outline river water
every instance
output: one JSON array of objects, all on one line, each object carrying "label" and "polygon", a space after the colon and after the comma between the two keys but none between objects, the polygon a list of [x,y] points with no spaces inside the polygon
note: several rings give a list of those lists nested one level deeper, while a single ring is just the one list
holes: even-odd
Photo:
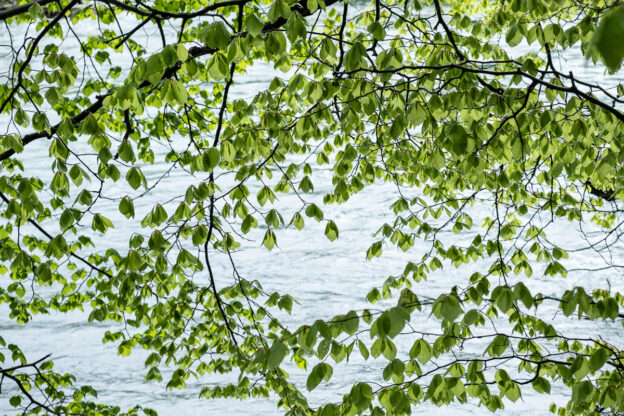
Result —
[{"label": "river water", "polygon": [[[334,220],[340,229],[340,238],[331,244],[323,235],[324,226],[307,219],[304,231],[280,230],[277,235],[279,248],[269,253],[257,241],[244,244],[234,258],[243,277],[259,280],[266,289],[292,294],[300,304],[295,306],[291,317],[285,318],[293,327],[356,309],[368,308],[365,298],[370,287],[381,285],[388,276],[400,274],[408,260],[418,260],[429,245],[421,242],[405,254],[386,246],[383,256],[368,262],[365,258],[365,251],[375,239],[372,235],[384,222],[392,221],[393,215],[388,206],[398,198],[397,190],[391,185],[374,184],[339,206],[326,207],[325,216]],[[190,382],[187,390],[167,391],[164,384],[144,383],[144,352],[136,351],[124,358],[117,356],[115,345],[100,343],[105,331],[119,329],[114,323],[87,323],[87,313],[71,313],[37,317],[25,326],[18,325],[6,318],[0,320],[0,335],[9,342],[20,345],[31,361],[51,353],[57,371],[74,373],[78,385],[92,385],[99,393],[99,400],[125,408],[138,404],[155,409],[162,415],[279,415],[275,399],[211,400],[197,399],[201,388],[218,380],[209,376]],[[355,356],[348,365],[338,365],[330,382],[321,384],[311,395],[312,404],[338,400],[357,379],[381,380],[382,362],[369,362]],[[582,285],[588,288],[605,286],[607,279],[616,291],[624,287],[617,269],[600,272],[579,271],[570,273],[566,279],[541,277],[537,266],[532,278],[523,280],[531,290],[547,294],[561,294],[565,288]],[[539,316],[552,316],[561,331],[570,334],[602,335],[607,339],[617,339],[622,333],[621,323],[599,321],[591,323],[565,318],[543,306]],[[452,285],[467,281],[472,272],[484,267],[484,263],[475,263],[459,269],[446,267],[412,289],[421,296],[435,296],[446,291]],[[109,246],[122,251],[127,249],[127,234],[141,231],[138,221],[128,221],[117,212],[117,202],[101,201],[97,209],[110,217],[117,227],[99,240],[98,249]],[[526,388],[522,399],[515,403],[507,403],[504,414],[548,414],[548,403],[565,404],[567,392],[555,383],[551,396],[542,396]],[[159,182],[157,192],[136,202],[137,219],[157,202],[179,193],[198,180],[184,172],[173,171]],[[247,99],[268,86],[274,76],[284,76],[265,64],[258,63],[243,75],[237,75],[232,97]],[[26,175],[41,177],[48,184],[50,180],[48,144],[44,139],[28,145],[27,151],[19,156],[26,166]],[[601,69],[588,65],[578,51],[570,51],[560,58],[560,64],[586,80],[605,78],[605,84],[612,85],[623,79],[605,76]],[[551,239],[566,249],[582,245],[578,225],[563,222],[551,227]],[[457,415],[480,414],[488,411],[475,405],[453,404],[451,409],[424,405],[418,409],[433,415],[451,412]],[[309,200],[321,201],[324,194],[332,189],[330,172],[317,166],[314,176],[316,190]],[[598,255],[571,256],[565,264],[568,268],[593,269],[604,264]],[[161,176],[167,166],[161,161],[167,149],[163,147],[157,154],[155,165],[143,167],[149,184]],[[416,315],[413,324],[420,330],[436,331],[440,324],[426,315]],[[228,282],[232,275],[225,261],[216,257],[218,282]],[[147,46],[158,48],[158,34],[150,30],[138,32]],[[298,208],[296,196],[279,196],[278,206],[293,211]],[[15,414],[7,402],[11,392],[4,389],[0,395],[0,414]],[[104,189],[105,194],[117,196],[132,192],[121,184],[111,184]],[[450,234],[443,237],[458,244],[473,239],[470,234]],[[81,24],[76,31],[81,36],[95,34],[96,27]],[[75,42],[68,41],[62,46],[65,53],[78,55]],[[615,259],[622,258],[624,246],[618,243],[610,251]],[[476,225],[485,212],[482,206],[471,210]],[[0,46],[10,43],[7,30],[0,28]],[[399,350],[409,350],[410,337],[400,337]],[[305,386],[305,374],[292,370],[292,378]],[[482,351],[488,343],[484,340],[469,347],[475,352]],[[13,36],[23,35],[23,29],[12,28]],[[0,50],[0,63],[8,62],[4,52]],[[521,52],[529,51],[529,46],[517,48]],[[0,311],[6,317],[6,306],[1,306]],[[122,24],[132,24],[122,18]]]}]

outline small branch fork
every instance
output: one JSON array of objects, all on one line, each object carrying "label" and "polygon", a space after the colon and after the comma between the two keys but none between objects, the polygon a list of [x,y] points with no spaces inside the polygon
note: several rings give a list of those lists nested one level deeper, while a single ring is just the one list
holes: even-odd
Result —
[{"label": "small branch fork", "polygon": [[5,368],[0,367],[0,391],[2,387],[2,382],[5,378],[10,380],[15,383],[16,386],[19,390],[27,399],[30,402],[28,406],[33,406],[44,410],[50,414],[58,415],[59,413],[48,404],[35,398],[30,390],[25,387],[22,380],[20,380],[20,375],[16,375],[15,372],[20,370],[33,369],[48,385],[52,389],[56,390],[54,386],[41,372],[39,367],[41,363],[50,358],[51,354],[49,354],[33,362],[21,364]]},{"label": "small branch fork", "polygon": [[[208,270],[210,281],[210,286],[217,303],[221,315],[233,343],[238,346],[233,329],[231,328],[228,317],[223,307],[223,303],[216,286],[214,274],[210,263],[208,251],[215,227],[216,228],[214,211],[215,209],[215,196],[211,194],[210,199],[209,220],[207,238],[204,247],[204,258]],[[229,76],[224,89],[221,106],[219,112],[217,126],[212,146],[216,147],[219,143],[228,103],[228,97],[230,89],[233,83],[234,75],[236,68],[236,64],[232,63],[229,70]],[[238,24],[238,30],[242,31],[243,7],[241,4],[239,7],[237,20]],[[215,183],[214,170],[210,174],[209,183]]]}]

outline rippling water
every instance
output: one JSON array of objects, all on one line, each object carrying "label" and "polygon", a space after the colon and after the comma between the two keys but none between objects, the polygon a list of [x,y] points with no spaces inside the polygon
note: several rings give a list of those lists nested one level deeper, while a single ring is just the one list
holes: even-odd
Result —
[{"label": "rippling water", "polygon": [[[326,207],[326,217],[334,219],[340,230],[340,239],[330,244],[323,235],[323,227],[307,219],[304,231],[281,230],[278,234],[279,249],[269,253],[257,243],[246,244],[234,257],[243,277],[259,280],[266,289],[292,294],[300,303],[286,320],[294,326],[366,306],[365,295],[371,287],[381,285],[388,276],[400,274],[408,260],[419,259],[429,244],[419,243],[406,254],[386,247],[383,257],[370,261],[365,260],[366,249],[374,241],[372,234],[385,222],[393,219],[389,206],[399,196],[393,186],[376,184],[356,195],[343,205]],[[208,414],[249,415],[278,415],[275,400],[201,400],[197,398],[202,387],[217,380],[208,376],[191,383],[185,391],[166,391],[164,384],[148,384],[143,381],[145,353],[136,350],[128,358],[117,357],[115,345],[102,345],[101,339],[105,331],[118,329],[114,323],[87,323],[87,314],[71,313],[37,317],[25,327],[5,319],[0,323],[0,333],[7,341],[21,346],[29,359],[36,359],[48,353],[52,354],[57,371],[74,373],[78,384],[89,384],[99,391],[99,400],[126,408],[139,404],[157,409],[161,415],[203,415]],[[339,364],[330,382],[322,385],[311,394],[313,403],[339,399],[357,379],[380,379],[383,363],[370,363],[355,356],[348,365]],[[603,286],[607,278],[614,284],[622,279],[615,270],[599,273],[573,272],[565,280],[541,277],[536,267],[533,277],[524,281],[531,290],[549,294],[560,294],[564,288],[582,285],[586,287]],[[457,269],[450,267],[435,273],[425,282],[418,284],[414,290],[421,296],[436,296],[452,285],[467,281],[468,277],[485,263],[476,263]],[[549,402],[565,403],[567,392],[554,383],[551,396],[541,396],[526,388],[522,400],[506,405],[505,414],[547,414]],[[174,171],[160,183],[158,191],[136,202],[137,219],[164,196],[175,195],[197,180],[183,172]],[[265,64],[257,64],[244,75],[237,75],[233,98],[248,98],[267,86],[277,73]],[[101,201],[97,210],[110,213],[117,228],[106,235],[106,244],[119,250],[126,250],[128,233],[141,230],[139,223],[125,220],[118,212],[116,203]],[[623,332],[620,323],[578,321],[559,318],[560,330],[573,334],[602,335],[612,339]],[[28,151],[20,156],[26,167],[26,173],[49,182],[48,143],[43,139],[28,146]],[[561,58],[561,64],[586,79],[593,80],[604,76],[602,70],[587,64],[579,52],[571,51]],[[579,246],[579,234],[571,231],[579,226],[562,222],[551,229],[551,238],[565,248]],[[310,198],[320,201],[330,187],[323,188],[321,184],[331,184],[331,173],[318,167],[315,176],[316,193]],[[592,268],[602,264],[597,256],[572,256],[565,265],[571,268]],[[158,160],[168,149],[161,149],[155,165],[146,167],[144,171],[149,182],[160,176],[167,166]],[[420,330],[439,330],[439,323],[423,315],[416,315],[412,324]],[[454,404],[452,412],[457,415],[484,413],[485,409],[472,405]],[[120,183],[106,185],[105,194],[120,195],[132,192]],[[298,204],[294,196],[280,196],[278,205],[290,210]],[[217,267],[220,282],[229,281],[231,274],[224,262]],[[11,414],[7,392],[0,393],[0,412]],[[470,235],[449,233],[445,238],[456,243],[473,239]],[[449,409],[422,405],[428,414],[447,414]],[[142,32],[145,42],[156,48],[154,33]],[[77,32],[82,36],[95,33],[93,28],[83,24]],[[292,378],[305,385],[305,374],[293,369]],[[399,349],[409,350],[410,337],[401,337]],[[0,44],[9,44],[7,31],[0,29]],[[66,53],[78,55],[78,51],[68,43],[62,47]],[[540,316],[556,316],[556,311],[542,307]],[[611,253],[618,259],[624,247],[618,243]],[[471,211],[476,225],[482,214],[477,207]],[[485,348],[487,341],[470,347],[477,353]],[[610,78],[604,83],[615,83],[618,79]],[[0,311],[6,316],[7,307],[1,306]],[[13,28],[13,37],[21,30]],[[8,59],[0,56],[0,64]],[[527,45],[519,51],[528,51]]]}]

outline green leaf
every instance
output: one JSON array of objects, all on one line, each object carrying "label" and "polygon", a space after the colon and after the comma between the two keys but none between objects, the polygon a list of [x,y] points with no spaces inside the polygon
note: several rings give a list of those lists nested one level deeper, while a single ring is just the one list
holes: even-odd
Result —
[{"label": "green leaf", "polygon": [[624,39],[624,7],[620,6],[613,9],[607,13],[600,21],[595,31],[591,40],[591,45],[586,55],[590,55],[591,51],[596,50],[607,66],[612,71],[617,71],[621,66],[624,59],[624,42],[621,41]]},{"label": "green leaf", "polygon": [[134,218],[135,214],[133,201],[132,200],[129,196],[124,196],[121,200],[119,204],[119,211],[127,218]]},{"label": "green leaf", "polygon": [[516,298],[523,302],[527,308],[531,308],[534,303],[533,297],[527,287],[521,282],[520,282],[515,285],[513,290],[515,298]]},{"label": "green leaf", "polygon": [[274,248],[276,244],[276,240],[275,235],[271,229],[268,229],[265,234],[262,244],[270,251]]},{"label": "green leaf", "polygon": [[50,133],[51,126],[47,117],[45,113],[41,112],[36,112],[32,118],[32,125],[35,130],[39,132],[43,132]]},{"label": "green leaf", "polygon": [[310,391],[314,390],[323,380],[328,381],[331,377],[333,373],[333,368],[329,364],[321,362],[315,366],[308,377],[306,384],[306,388]]},{"label": "green leaf", "polygon": [[16,153],[21,153],[23,150],[23,146],[21,138],[16,135],[10,134],[2,137],[2,146],[13,149]]},{"label": "green leaf", "polygon": [[125,140],[123,141],[122,141],[118,149],[118,153],[120,158],[125,162],[134,162],[135,158],[134,152],[130,143],[126,140]]},{"label": "green leaf", "polygon": [[269,369],[277,368],[281,363],[288,351],[282,342],[276,340],[272,345],[268,352],[267,359],[267,365]]},{"label": "green leaf", "polygon": [[470,141],[467,133],[464,127],[457,123],[453,123],[448,126],[446,130],[446,134],[449,139],[451,144],[450,149],[455,155],[462,155],[466,153],[474,150],[474,144]]},{"label": "green leaf", "polygon": [[298,211],[297,213],[295,213],[291,221],[291,223],[295,225],[296,229],[299,230],[303,229],[305,224],[303,217]]},{"label": "green leaf", "polygon": [[312,371],[309,375],[306,382],[306,387],[308,391],[312,391],[313,390],[319,385],[322,380],[322,378],[319,374],[318,372]]},{"label": "green leaf", "polygon": [[438,298],[434,304],[433,310],[434,315],[438,318],[442,318],[446,320],[451,322],[455,320],[463,311],[459,300],[456,295],[443,295]]},{"label": "green leaf", "polygon": [[[30,119],[28,115],[23,109],[19,108],[15,113],[14,120],[17,124],[23,127],[27,127],[30,123]],[[61,134],[60,131],[59,134]],[[58,128],[57,131],[58,133]]]},{"label": "green leaf", "polygon": [[188,59],[189,53],[188,55],[188,51],[186,48],[183,44],[177,44],[175,48],[176,48],[176,52],[178,60],[182,62],[184,62]]},{"label": "green leaf", "polygon": [[199,225],[194,229],[192,237],[192,241],[193,245],[197,246],[205,243],[207,239],[208,233],[207,227],[203,225]]},{"label": "green leaf", "polygon": [[210,172],[214,170],[218,165],[220,161],[221,156],[218,148],[212,147],[202,153],[202,162],[204,170]]},{"label": "green leaf", "polygon": [[324,219],[324,215],[320,208],[315,204],[310,204],[306,207],[305,212],[305,214],[309,217],[311,217],[315,219],[319,222],[323,220]]},{"label": "green leaf", "polygon": [[589,381],[581,381],[574,385],[572,392],[572,399],[576,401],[585,401],[589,399],[589,397],[593,392],[593,384]]},{"label": "green leaf", "polygon": [[208,25],[200,34],[200,38],[209,48],[219,49],[223,50],[227,48],[231,38],[230,34],[225,24],[221,21],[217,21]]},{"label": "green leaf", "polygon": [[433,350],[431,346],[426,340],[422,339],[417,339],[414,343],[409,353],[411,359],[417,359],[422,364],[427,363],[430,359],[433,353]]},{"label": "green leaf", "polygon": [[369,358],[370,354],[365,344],[360,340],[358,340],[358,348],[362,357],[366,360]]},{"label": "green leaf", "polygon": [[100,214],[95,214],[93,217],[92,224],[92,228],[94,231],[98,231],[101,233],[106,233],[107,229],[110,228],[114,228],[114,227],[113,223],[109,219],[104,216]]},{"label": "green leaf", "polygon": [[360,42],[356,42],[345,54],[344,58],[344,62],[345,68],[349,71],[353,71],[366,66],[365,57],[367,56],[367,52],[365,46]]},{"label": "green leaf", "polygon": [[349,335],[353,335],[358,329],[359,325],[359,319],[358,314],[354,311],[350,311],[344,316],[342,325],[345,332],[349,334]]},{"label": "green leaf", "polygon": [[375,21],[370,24],[367,28],[369,33],[372,35],[375,40],[380,41],[384,40],[386,35],[386,33],[383,27],[379,22]]},{"label": "green leaf", "polygon": [[266,51],[269,55],[274,56],[278,56],[286,51],[287,41],[285,35],[281,32],[270,32],[267,36],[265,41],[265,45]]},{"label": "green leaf", "polygon": [[268,13],[269,21],[274,22],[281,17],[287,20],[291,15],[291,11],[286,0],[277,0],[273,1]]},{"label": "green leaf", "polygon": [[517,383],[511,383],[511,385],[505,390],[505,394],[512,402],[516,402],[518,399],[522,397],[521,391]]},{"label": "green leaf", "polygon": [[229,70],[228,61],[222,53],[215,53],[209,61],[207,66],[210,77],[217,81],[221,80],[225,78],[229,78]]},{"label": "green leaf", "polygon": [[251,35],[256,36],[262,32],[264,26],[263,22],[254,14],[250,13],[245,16],[244,24],[246,29]]},{"label": "green leaf", "polygon": [[500,311],[507,312],[513,305],[514,299],[514,295],[511,289],[506,286],[500,287],[500,290],[497,292],[496,301],[497,306],[502,310]]},{"label": "green leaf", "polygon": [[89,114],[85,119],[83,122],[82,127],[82,133],[85,134],[90,135],[94,135],[100,132],[101,130],[99,124],[97,120],[93,114]]},{"label": "green leaf", "polygon": [[498,357],[502,355],[510,345],[509,338],[505,335],[501,334],[496,336],[486,349],[486,352],[492,357]]},{"label": "green leaf", "polygon": [[142,173],[138,167],[133,167],[127,172],[126,177],[126,179],[132,188],[136,190],[137,189],[141,186],[141,184],[145,182],[144,178]]},{"label": "green leaf", "polygon": [[519,45],[523,39],[523,36],[521,32],[518,27],[518,25],[514,24],[509,29],[506,34],[505,38],[507,42],[510,46],[514,47]]},{"label": "green leaf", "polygon": [[45,95],[46,99],[51,106],[55,106],[58,102],[62,100],[63,98],[61,94],[56,88],[52,87],[47,90]]},{"label": "green leaf", "polygon": [[338,229],[336,225],[333,221],[329,221],[325,229],[325,236],[331,241],[335,241],[338,237],[339,233]]},{"label": "green leaf", "polygon": [[599,347],[594,351],[591,354],[589,361],[589,369],[594,372],[602,368],[607,361],[610,355],[610,352],[604,348]]},{"label": "green leaf", "polygon": [[532,385],[535,391],[539,393],[549,394],[551,390],[551,387],[549,381],[542,377],[537,377],[532,383]]},{"label": "green leaf", "polygon": [[236,151],[236,150],[233,144],[229,141],[222,141],[221,144],[221,157],[224,161],[229,162],[233,161],[235,157]]},{"label": "green leaf", "polygon": [[293,13],[288,19],[286,26],[286,30],[288,38],[293,44],[298,38],[305,39],[307,35],[306,21],[297,13]]}]

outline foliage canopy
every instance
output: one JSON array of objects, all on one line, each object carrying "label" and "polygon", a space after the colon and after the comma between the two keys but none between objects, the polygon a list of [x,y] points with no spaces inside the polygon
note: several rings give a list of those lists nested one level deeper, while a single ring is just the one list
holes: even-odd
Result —
[{"label": "foliage canopy", "polygon": [[[292,415],[405,415],[424,402],[442,405],[473,402],[494,411],[532,391],[548,394],[553,384],[564,388],[569,401],[550,408],[558,414],[624,413],[623,296],[618,255],[608,252],[622,234],[624,87],[585,78],[562,66],[562,56],[583,53],[592,69],[617,74],[624,58],[624,9],[617,2],[597,0],[426,0],[361,2],[330,0],[229,0],[219,1],[41,0],[36,3],[2,3],[0,111],[4,127],[0,137],[0,298],[10,319],[25,325],[38,313],[86,311],[89,321],[118,321],[120,330],[104,336],[123,356],[140,347],[149,351],[145,379],[182,389],[192,377],[211,380],[215,373],[233,373],[233,381],[203,388],[203,398],[275,396],[284,413]],[[281,232],[319,222],[330,242],[340,237],[339,222],[323,213],[330,204],[343,204],[360,191],[383,183],[383,190],[392,189],[391,220],[381,225],[365,255],[370,260],[395,247],[412,255],[403,272],[371,283],[367,310],[350,310],[294,328],[286,324],[285,313],[297,314],[296,293],[269,293],[262,287],[262,273],[246,278],[236,267],[237,250],[256,245],[278,250]],[[125,409],[95,401],[95,392],[70,375],[56,372],[49,358],[25,357],[19,346],[0,338],[3,388],[13,388],[9,404],[24,414],[154,414],[150,409]],[[337,362],[372,360],[375,380],[356,380],[338,401],[312,404],[307,394],[333,378]],[[258,65],[279,72],[270,85],[245,100],[232,93]],[[565,275],[589,271],[569,269],[567,261],[599,258],[595,280],[564,284]],[[39,145],[50,149],[43,176],[29,171],[28,152]],[[551,233],[562,224],[587,239],[564,248]],[[445,275],[445,288],[432,296],[422,295],[420,288],[435,273]],[[126,227],[139,231],[124,233],[123,251],[102,236]],[[178,175],[186,186],[163,193],[159,183],[170,175]],[[575,320],[596,330],[582,334],[562,330],[561,323]],[[539,293],[536,281],[562,280],[554,293]],[[305,370],[308,383],[299,386],[288,375]],[[278,198],[295,194],[297,206],[281,206]],[[437,331],[423,330],[418,322],[436,319]],[[599,271],[617,279],[614,288],[598,275]],[[229,281],[215,262],[228,264]],[[314,189],[332,189],[318,199]]]}]

